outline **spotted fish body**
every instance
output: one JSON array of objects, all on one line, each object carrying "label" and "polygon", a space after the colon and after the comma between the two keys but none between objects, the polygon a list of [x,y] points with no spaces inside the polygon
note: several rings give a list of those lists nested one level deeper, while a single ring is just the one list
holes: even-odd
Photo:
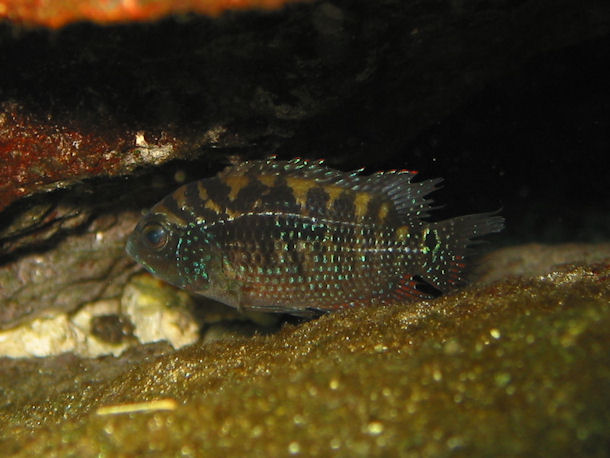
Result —
[{"label": "spotted fish body", "polygon": [[426,282],[443,292],[460,282],[470,239],[503,229],[503,218],[487,214],[468,215],[432,223],[422,220],[429,215],[431,200],[425,197],[437,188],[440,178],[412,184],[414,172],[402,171],[381,172],[363,177],[359,172],[345,173],[325,167],[322,162],[299,159],[281,161],[269,160],[246,162],[227,168],[216,176],[187,184],[162,200],[139,222],[127,244],[127,252],[152,273],[177,286],[242,309],[282,312],[305,316],[320,311],[329,311],[348,306],[376,303],[402,303],[410,299],[427,296],[417,286],[416,280]]}]

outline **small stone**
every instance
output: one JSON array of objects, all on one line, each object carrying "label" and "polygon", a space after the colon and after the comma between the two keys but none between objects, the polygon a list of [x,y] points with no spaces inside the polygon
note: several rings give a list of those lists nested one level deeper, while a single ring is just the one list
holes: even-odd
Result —
[{"label": "small stone", "polygon": [[377,421],[372,421],[374,422],[370,422],[367,426],[367,432],[372,435],[378,435],[382,433],[384,429],[384,425],[381,422]]},{"label": "small stone", "polygon": [[298,442],[294,441],[289,444],[288,449],[290,454],[299,454],[300,452],[300,446]]},{"label": "small stone", "polygon": [[107,314],[105,315],[95,316],[91,318],[91,333],[101,340],[113,344],[117,344],[122,342],[127,338],[133,338],[134,326],[129,319],[129,318],[121,314]]}]

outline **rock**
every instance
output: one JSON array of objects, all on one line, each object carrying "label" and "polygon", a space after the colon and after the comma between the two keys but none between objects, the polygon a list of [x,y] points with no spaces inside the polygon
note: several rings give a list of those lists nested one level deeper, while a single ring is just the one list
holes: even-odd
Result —
[{"label": "rock", "polygon": [[[367,164],[373,151],[379,160],[402,151],[403,145],[424,129],[451,112],[485,84],[535,56],[609,33],[610,6],[590,0],[585,7],[567,0],[518,3],[459,2],[420,8],[417,2],[377,2],[295,2],[294,6],[271,13],[228,14],[215,19],[196,16],[128,26],[98,27],[86,23],[52,32],[41,29],[20,29],[8,22],[0,26],[0,53],[5,70],[0,77],[0,158],[5,166],[0,172],[0,210],[23,196],[73,186],[83,179],[131,174],[140,166],[156,166],[176,158],[217,157],[238,151],[246,157],[274,152],[332,156],[340,163],[351,156],[356,168]],[[79,8],[74,2],[33,9],[4,2],[0,16],[56,26],[72,20],[152,19],[174,10],[171,2],[154,2],[154,6],[112,4]],[[180,7],[181,11],[221,10],[234,7],[279,6],[287,1],[202,2],[195,0]],[[331,120],[338,124],[330,130],[324,128]],[[376,138],[393,138],[387,145]],[[534,17],[537,27],[529,27]],[[569,21],[570,27],[557,26]]]},{"label": "rock", "polygon": [[[46,358],[0,359],[0,443],[5,454],[140,454],[145,451],[167,454],[260,454],[429,455],[603,455],[607,452],[610,403],[605,387],[609,382],[608,245],[510,247],[492,254],[479,272],[480,282],[436,300],[395,307],[354,309],[299,323],[255,325],[217,305],[171,319],[166,308],[141,310],[134,299],[126,313],[120,299],[137,296],[164,306],[182,295],[148,277],[139,277],[123,252],[124,239],[142,210],[184,181],[212,175],[233,155],[247,158],[267,155],[326,157],[329,164],[343,169],[435,166],[423,174],[461,182],[449,187],[454,202],[467,202],[473,212],[505,206],[508,226],[505,242],[520,233],[542,241],[544,234],[594,234],[593,240],[607,239],[608,215],[603,159],[607,151],[607,117],[604,111],[610,4],[595,1],[455,2],[359,1],[303,2],[271,13],[250,12],[210,18],[192,15],[103,27],[84,22],[54,31],[17,26],[23,19],[53,26],[84,17],[58,2],[58,14],[0,5],[0,14],[16,21],[0,23],[0,323],[3,343],[30,355],[64,353]],[[466,119],[438,137],[432,128],[449,114],[460,120],[473,95],[488,100],[484,88],[515,74],[507,103],[487,102],[479,116],[497,121],[491,126]],[[89,20],[150,19],[169,10],[125,10],[125,1],[109,17],[92,12]],[[167,327],[182,344],[195,340],[194,328],[203,327],[201,339],[174,352],[169,343],[139,344],[137,338],[168,338]],[[549,110],[537,110],[539,92],[547,91]],[[462,131],[476,140],[455,146]],[[525,136],[525,131],[542,131],[539,137]],[[415,148],[411,142],[428,129]],[[105,352],[120,355],[90,358]]]},{"label": "rock", "polygon": [[161,340],[167,340],[175,349],[195,342],[199,337],[199,327],[192,315],[191,310],[194,305],[187,293],[163,285],[159,287],[159,280],[155,279],[148,275],[143,275],[135,278],[125,287],[121,301],[121,309],[130,319],[134,326],[134,334],[140,343],[155,342]]},{"label": "rock", "polygon": [[121,313],[117,310],[107,314],[97,314],[89,319],[91,334],[99,340],[112,344],[118,344],[122,343],[126,340],[134,337],[134,325],[129,319],[129,317]]},{"label": "rock", "polygon": [[119,357],[88,360],[65,356],[32,361],[1,361],[0,386],[6,401],[0,409],[0,419],[5,426],[0,435],[3,451],[20,456],[95,453],[219,454],[243,455],[255,450],[266,455],[399,455],[410,454],[427,455],[466,454],[470,456],[509,455],[604,455],[607,449],[610,398],[603,388],[610,383],[610,333],[610,258],[595,264],[574,266],[541,277],[537,274],[473,286],[438,299],[394,307],[353,308],[298,325],[285,325],[277,334],[191,345],[162,355],[144,345]]},{"label": "rock", "polygon": [[187,294],[167,285],[159,285],[159,281],[147,275],[141,275],[133,278],[126,286],[120,300],[102,300],[85,304],[75,313],[57,311],[53,314],[47,311],[44,316],[29,320],[20,325],[8,330],[0,331],[0,355],[11,357],[40,357],[56,355],[69,352],[86,357],[94,357],[107,354],[120,355],[129,347],[137,344],[166,341],[174,348],[179,348],[194,342],[199,338],[199,325],[191,313],[193,303]]},{"label": "rock", "polygon": [[154,20],[166,15],[174,14],[197,13],[215,16],[225,11],[244,9],[261,9],[270,10],[280,8],[282,5],[304,0],[242,0],[238,2],[222,0],[189,0],[178,4],[172,1],[165,1],[145,2],[137,1],[129,3],[100,3],[94,0],[83,0],[66,2],[58,1],[51,4],[29,6],[17,0],[4,0],[0,14],[0,19],[7,19],[15,23],[22,24],[43,26],[57,28],[73,22],[86,20],[103,24],[120,22],[147,21]]},{"label": "rock", "polygon": [[132,212],[124,212],[118,215],[106,215],[90,223],[82,233],[73,234],[58,242],[53,250],[43,250],[25,254],[17,259],[0,266],[0,328],[11,327],[26,319],[37,318],[41,313],[72,312],[86,303],[119,296],[123,285],[133,272],[133,263],[124,256],[124,240],[136,223],[139,214]]},{"label": "rock", "polygon": [[124,287],[120,298],[99,300],[83,304],[75,311],[70,310],[46,309],[35,317],[24,320],[8,329],[0,331],[0,356],[15,358],[52,356],[70,352],[83,357],[94,357],[111,354],[117,357],[133,346],[165,340],[174,350],[193,343],[201,338],[204,343],[222,339],[228,340],[260,333],[266,334],[278,329],[279,317],[267,314],[251,313],[244,315],[226,306],[203,299],[198,303],[185,292],[164,283],[146,273],[129,278]]},{"label": "rock", "polygon": [[[0,154],[4,162],[0,190],[0,211],[18,198],[44,191],[49,191],[71,186],[86,177],[127,175],[141,165],[156,165],[184,155],[184,139],[180,139],[170,130],[118,130],[87,126],[73,120],[66,123],[54,119],[50,112],[42,116],[26,111],[24,107],[12,101],[0,102]],[[197,141],[205,142],[211,135],[216,139],[218,132],[204,132]]]},{"label": "rock", "polygon": [[[0,328],[15,326],[22,317],[33,317],[46,308],[73,311],[85,303],[117,295],[126,282],[119,269],[129,269],[118,248],[133,216],[179,184],[173,177],[180,166],[189,180],[213,174],[233,153],[245,158],[276,152],[285,155],[327,156],[329,164],[352,169],[386,160],[393,167],[403,167],[415,157],[404,158],[405,146],[421,131],[453,111],[486,84],[518,65],[554,50],[604,36],[610,32],[610,6],[590,1],[585,15],[580,14],[584,6],[569,1],[524,3],[450,2],[432,10],[412,2],[379,2],[302,3],[271,13],[228,14],[214,19],[196,16],[153,23],[103,27],[83,23],[52,32],[44,29],[18,29],[13,23],[0,24],[0,53],[5,71],[0,76],[0,206]],[[105,230],[104,242],[91,245],[90,227],[112,215],[121,219],[128,211],[120,230]],[[454,176],[470,174],[473,183],[490,172],[477,173],[478,158],[466,157]],[[10,16],[16,12],[9,4],[0,13]],[[84,251],[91,261],[80,271]],[[142,187],[147,178],[162,185]],[[58,282],[43,281],[58,271]],[[442,169],[433,174],[451,178]],[[527,27],[535,16],[537,27]],[[570,28],[557,26],[569,22]]]},{"label": "rock", "polygon": [[538,243],[508,247],[493,252],[479,260],[479,270],[475,269],[475,277],[478,282],[488,283],[508,277],[538,276],[542,277],[553,272],[569,270],[575,265],[587,265],[602,262],[610,257],[610,243],[587,244],[579,243],[556,245],[546,245]]}]

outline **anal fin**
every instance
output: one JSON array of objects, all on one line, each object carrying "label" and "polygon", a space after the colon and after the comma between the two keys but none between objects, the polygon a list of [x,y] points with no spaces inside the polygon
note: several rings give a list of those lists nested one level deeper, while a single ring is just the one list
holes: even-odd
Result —
[{"label": "anal fin", "polygon": [[421,281],[415,276],[408,274],[403,276],[396,288],[391,293],[390,297],[393,301],[400,302],[434,298],[434,295],[420,289]]}]

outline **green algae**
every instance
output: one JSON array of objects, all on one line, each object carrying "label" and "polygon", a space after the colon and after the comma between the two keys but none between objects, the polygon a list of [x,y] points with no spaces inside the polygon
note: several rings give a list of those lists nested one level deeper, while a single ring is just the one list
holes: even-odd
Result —
[{"label": "green algae", "polygon": [[[610,350],[610,265],[574,266],[537,278],[508,280],[485,286],[473,287],[439,299],[396,307],[351,309],[298,325],[285,325],[277,334],[195,345],[165,354],[153,352],[138,359],[136,351],[124,357],[86,361],[74,357],[28,363],[29,371],[0,371],[5,403],[0,409],[0,422],[6,426],[0,437],[0,447],[19,456],[56,454],[89,455],[135,455],[145,453],[164,455],[218,454],[267,456],[284,455],[480,455],[605,455],[610,443]],[[100,416],[96,408],[159,399],[176,399],[176,409]],[[30,393],[17,393],[16,385],[23,384]],[[42,371],[44,380],[27,381]]]}]

